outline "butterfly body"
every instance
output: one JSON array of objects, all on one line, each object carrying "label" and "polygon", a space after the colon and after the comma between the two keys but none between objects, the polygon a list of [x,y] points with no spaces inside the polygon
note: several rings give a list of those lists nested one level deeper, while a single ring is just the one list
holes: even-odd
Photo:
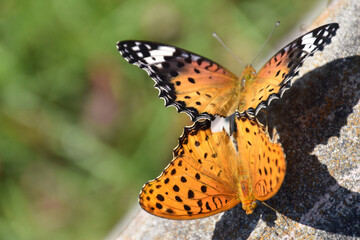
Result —
[{"label": "butterfly body", "polygon": [[174,158],[159,177],[145,184],[139,197],[140,204],[143,209],[154,215],[171,219],[190,219],[206,217],[229,209],[240,203],[247,214],[251,214],[255,210],[257,200],[264,201],[274,195],[279,190],[285,175],[286,166],[284,153],[280,144],[274,139],[270,139],[261,125],[245,116],[237,116],[235,120],[235,130],[231,138],[225,130],[218,132],[212,132],[210,120],[197,122],[191,127],[186,127],[177,147],[174,151]]},{"label": "butterfly body", "polygon": [[331,23],[317,28],[296,39],[277,52],[257,73],[251,65],[246,66],[242,74],[238,77],[222,66],[211,60],[186,50],[165,44],[146,41],[122,41],[117,43],[117,47],[123,57],[130,63],[144,69],[155,82],[155,87],[160,91],[159,96],[165,100],[165,106],[175,106],[179,112],[186,112],[193,121],[203,118],[213,120],[215,116],[227,117],[237,111],[241,113],[246,112],[250,116],[256,116],[260,110],[267,107],[272,100],[280,98],[291,85],[292,78],[297,75],[298,71],[305,59],[313,55],[316,51],[320,51],[329,43],[339,27],[338,23]]},{"label": "butterfly body", "polygon": [[240,94],[238,101],[238,105],[237,110],[240,112],[244,112],[244,109],[249,109],[250,105],[248,100],[246,100],[248,95],[251,94],[253,85],[256,80],[257,73],[255,69],[250,65],[246,65],[239,79],[240,83],[240,88],[237,90],[241,93]]}]

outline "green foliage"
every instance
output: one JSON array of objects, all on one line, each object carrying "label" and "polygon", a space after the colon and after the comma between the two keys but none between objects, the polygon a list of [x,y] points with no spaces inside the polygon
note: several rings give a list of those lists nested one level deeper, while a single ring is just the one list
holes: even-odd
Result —
[{"label": "green foliage", "polygon": [[137,195],[143,183],[157,176],[172,158],[172,150],[176,145],[184,125],[191,124],[186,116],[178,114],[173,108],[165,109],[146,73],[126,63],[117,52],[115,44],[118,40],[133,39],[142,39],[165,42],[185,48],[213,59],[237,73],[241,72],[239,65],[211,36],[211,32],[217,32],[236,54],[246,62],[250,62],[278,19],[283,23],[278,29],[263,54],[273,53],[280,45],[277,40],[292,28],[313,5],[311,0],[230,1],[203,0],[195,1],[178,0],[174,1],[156,0],[147,1],[125,0],[121,1],[49,0],[1,0],[0,6],[0,239],[103,239],[127,211],[137,203]]}]

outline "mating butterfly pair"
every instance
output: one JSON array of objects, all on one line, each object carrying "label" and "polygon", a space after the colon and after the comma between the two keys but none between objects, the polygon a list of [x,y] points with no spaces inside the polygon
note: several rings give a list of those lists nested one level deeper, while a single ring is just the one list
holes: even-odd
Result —
[{"label": "mating butterfly pair", "polygon": [[[294,40],[274,55],[257,73],[251,65],[247,65],[240,78],[213,61],[182,49],[167,45],[145,41],[122,41],[117,44],[118,50],[127,61],[144,69],[155,82],[155,86],[160,92],[159,96],[165,100],[165,106],[175,106],[179,112],[185,111],[194,121],[204,118],[208,120],[196,123],[191,127],[185,128],[183,136],[179,140],[179,145],[174,151],[174,159],[158,178],[145,184],[140,195],[140,204],[143,209],[157,216],[174,219],[188,219],[205,217],[231,208],[240,202],[247,214],[252,213],[256,205],[256,200],[265,201],[277,193],[284,179],[286,166],[284,153],[276,138],[270,139],[264,129],[253,117],[262,109],[267,107],[273,99],[279,99],[291,85],[291,79],[297,75],[299,69],[306,58],[321,50],[329,43],[339,27],[338,23],[331,23],[317,28]],[[227,117],[237,111],[233,136],[229,136],[225,130],[218,132],[211,132],[211,122],[216,116]]]}]

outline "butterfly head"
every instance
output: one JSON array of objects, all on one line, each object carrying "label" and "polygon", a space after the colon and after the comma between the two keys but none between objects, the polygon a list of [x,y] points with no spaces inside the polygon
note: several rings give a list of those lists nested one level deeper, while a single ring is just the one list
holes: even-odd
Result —
[{"label": "butterfly head", "polygon": [[243,89],[247,86],[246,85],[254,81],[255,78],[257,73],[256,72],[254,68],[250,65],[247,65],[243,71],[241,77],[240,76],[241,83],[240,81],[241,86],[241,90],[245,90]]},{"label": "butterfly head", "polygon": [[243,209],[246,213],[248,215],[252,214],[255,209],[257,205],[256,201],[255,200],[253,201],[248,203],[242,204],[242,207]]}]

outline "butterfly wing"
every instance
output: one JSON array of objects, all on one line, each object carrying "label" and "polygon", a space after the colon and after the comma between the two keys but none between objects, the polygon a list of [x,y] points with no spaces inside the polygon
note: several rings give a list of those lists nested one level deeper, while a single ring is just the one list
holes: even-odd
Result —
[{"label": "butterfly wing", "polygon": [[238,85],[238,80],[236,76],[218,64],[210,60],[185,50],[168,45],[145,41],[122,41],[117,43],[118,49],[124,58],[130,63],[138,66],[146,71],[155,82],[155,86],[159,91],[159,96],[165,100],[165,106],[175,106],[179,112],[186,112],[191,118],[194,121],[200,118],[213,119],[215,115],[226,116],[231,115],[237,109],[239,92],[235,90]]},{"label": "butterfly wing", "polygon": [[294,40],[274,55],[259,71],[254,81],[247,90],[245,102],[244,110],[248,109],[248,113],[251,115],[256,115],[262,108],[266,108],[272,100],[280,98],[286,90],[290,88],[291,84],[291,79],[298,74],[298,71],[305,59],[312,55],[318,51],[322,51],[324,47],[330,43],[333,36],[335,36],[336,32],[339,27],[338,23],[332,23],[317,28]]},{"label": "butterfly wing", "polygon": [[172,219],[192,219],[206,217],[229,209],[238,204],[236,179],[229,175],[231,167],[236,166],[236,154],[230,139],[225,131],[214,133],[211,132],[210,120],[202,122],[197,122],[191,127],[186,127],[183,135],[179,140],[179,145],[174,151],[174,160],[170,163],[159,177],[145,184],[139,197],[139,201],[142,208],[148,212],[157,216]]},{"label": "butterfly wing", "polygon": [[[276,137],[270,139],[264,128],[253,120],[249,121],[245,121],[243,116],[236,119],[237,133],[236,137],[238,142],[243,144],[239,145],[239,153],[248,160],[252,188],[256,199],[262,201],[266,200],[275,195],[280,188],[285,176],[286,168],[285,155],[280,143],[278,143]],[[278,136],[275,132],[273,136]]]}]

